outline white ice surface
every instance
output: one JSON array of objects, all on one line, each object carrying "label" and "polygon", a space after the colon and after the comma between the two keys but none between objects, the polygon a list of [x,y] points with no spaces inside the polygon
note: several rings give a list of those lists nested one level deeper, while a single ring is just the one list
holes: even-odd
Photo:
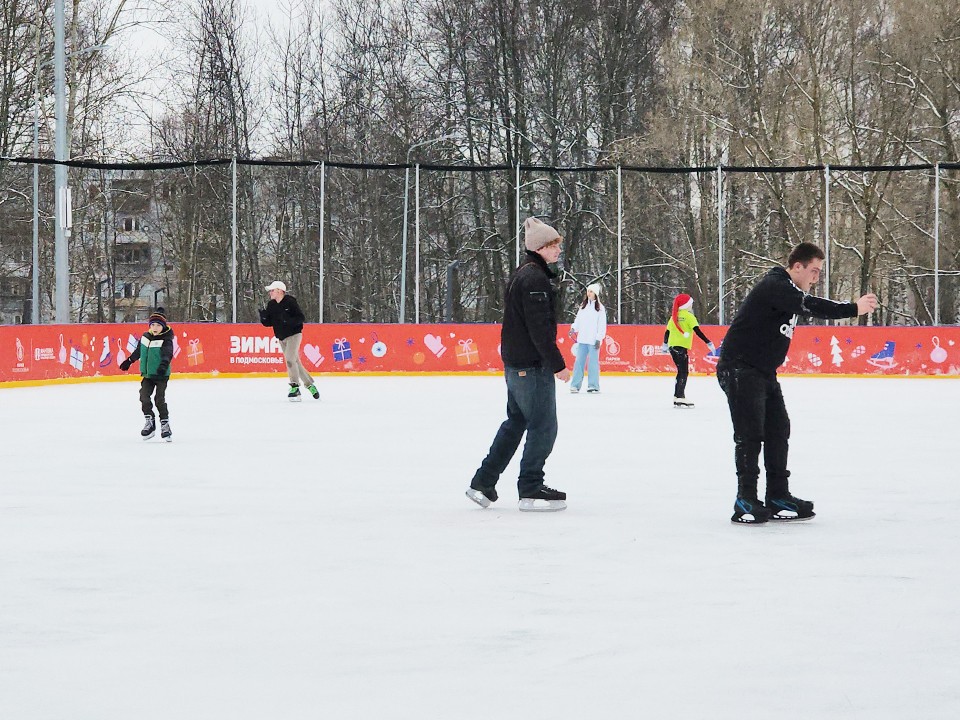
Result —
[{"label": "white ice surface", "polygon": [[567,512],[523,515],[516,510],[516,459],[500,482],[501,501],[483,511],[463,494],[505,413],[503,378],[495,377],[321,377],[322,402],[287,403],[284,380],[172,380],[168,394],[175,442],[141,441],[137,384],[124,382],[0,390],[0,718],[6,720],[215,720],[539,718],[960,718],[960,484],[956,462],[960,380],[784,378],[793,427],[792,490],[817,502],[814,522],[749,528],[729,524],[735,489],[730,423],[723,397],[713,378],[692,378],[687,394],[698,403],[694,411],[673,410],[670,377],[604,377],[601,395],[558,393],[560,436],[547,466],[547,483],[569,492]]}]

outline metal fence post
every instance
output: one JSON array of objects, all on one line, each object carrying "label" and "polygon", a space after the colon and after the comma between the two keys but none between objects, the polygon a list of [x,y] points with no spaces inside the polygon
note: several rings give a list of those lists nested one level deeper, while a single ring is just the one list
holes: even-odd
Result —
[{"label": "metal fence post", "polygon": [[419,181],[420,166],[418,162],[415,167],[415,299],[415,323],[420,324],[420,204]]},{"label": "metal fence post", "polygon": [[515,264],[519,268],[520,252],[520,229],[523,224],[520,217],[520,164],[518,160],[516,168],[515,197],[516,227],[515,250]]},{"label": "metal fence post", "polygon": [[237,213],[237,158],[235,153],[232,160],[232,260],[231,264],[232,270],[232,322],[237,323],[237,301],[238,297],[237,282],[237,238],[238,234]]},{"label": "metal fence post", "polygon": [[[825,167],[824,179],[825,185],[824,199],[825,205],[825,219],[824,230],[825,234],[824,245],[825,262],[824,263],[824,297],[830,298],[830,248],[831,244],[830,225],[830,198],[831,176],[829,163]],[[832,324],[831,321],[826,324]]]},{"label": "metal fence post", "polygon": [[320,201],[319,234],[319,265],[318,294],[319,322],[324,323],[324,308],[323,304],[324,292],[324,260],[325,206],[325,162],[321,160],[320,167]]},{"label": "metal fence post", "polygon": [[717,170],[717,204],[718,226],[718,317],[720,326],[725,324],[724,299],[724,243],[723,210],[723,184],[722,165],[718,165]]},{"label": "metal fence post", "polygon": [[618,213],[617,236],[617,253],[618,257],[617,274],[617,323],[622,324],[622,296],[623,274],[622,243],[622,233],[623,219],[622,202],[623,198],[622,193],[622,168],[618,163],[617,170],[617,193]]},{"label": "metal fence post", "polygon": [[934,228],[934,324],[939,326],[940,322],[939,297],[939,246],[940,224],[940,162],[935,163],[934,202],[935,211]]}]

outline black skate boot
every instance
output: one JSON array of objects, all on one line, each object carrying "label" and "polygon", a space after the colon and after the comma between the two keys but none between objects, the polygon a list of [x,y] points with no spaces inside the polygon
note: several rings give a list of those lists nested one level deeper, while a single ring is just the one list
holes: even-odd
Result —
[{"label": "black skate boot", "polygon": [[731,520],[734,524],[762,524],[767,522],[771,516],[771,510],[766,507],[757,498],[737,498],[734,509],[734,513]]},{"label": "black skate boot", "polygon": [[154,437],[156,428],[155,419],[153,416],[145,415],[145,424],[141,432],[141,436],[144,441]]},{"label": "black skate boot", "polygon": [[538,489],[519,499],[519,510],[526,512],[547,512],[560,511],[566,509],[566,493],[551,488],[545,485],[541,485]]},{"label": "black skate boot", "polygon": [[290,388],[288,393],[288,397],[289,401],[294,402],[301,402],[302,400],[299,385],[295,383],[291,383]]},{"label": "black skate boot", "polygon": [[788,494],[774,498],[768,497],[766,501],[767,508],[773,513],[770,520],[783,521],[799,521],[812,519],[815,515],[813,510],[814,506],[813,502],[800,499]]},{"label": "black skate boot", "polygon": [[489,507],[492,502],[496,502],[498,498],[498,494],[495,488],[489,488],[475,487],[473,482],[466,492],[467,497],[482,507],[485,508]]},{"label": "black skate boot", "polygon": [[688,400],[684,397],[674,397],[673,403],[675,408],[680,409],[692,409],[696,406],[692,401]]},{"label": "black skate boot", "polygon": [[168,419],[163,419],[160,421],[161,431],[161,437],[164,441],[168,442],[172,442],[172,433]]}]

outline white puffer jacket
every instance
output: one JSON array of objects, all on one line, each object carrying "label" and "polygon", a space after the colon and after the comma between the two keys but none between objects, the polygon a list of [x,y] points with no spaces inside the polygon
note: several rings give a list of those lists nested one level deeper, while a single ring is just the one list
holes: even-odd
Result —
[{"label": "white puffer jacket", "polygon": [[603,340],[606,335],[607,323],[606,308],[600,303],[600,309],[596,311],[594,302],[588,302],[586,306],[579,310],[572,326],[577,335],[576,341],[579,343],[593,345],[599,340]]}]

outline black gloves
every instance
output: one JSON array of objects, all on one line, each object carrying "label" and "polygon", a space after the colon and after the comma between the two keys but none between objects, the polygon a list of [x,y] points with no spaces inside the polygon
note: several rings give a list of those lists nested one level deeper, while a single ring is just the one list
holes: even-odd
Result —
[{"label": "black gloves", "polygon": [[131,360],[128,358],[126,359],[120,363],[120,366],[121,370],[125,371],[129,370],[129,369],[131,365]]}]

